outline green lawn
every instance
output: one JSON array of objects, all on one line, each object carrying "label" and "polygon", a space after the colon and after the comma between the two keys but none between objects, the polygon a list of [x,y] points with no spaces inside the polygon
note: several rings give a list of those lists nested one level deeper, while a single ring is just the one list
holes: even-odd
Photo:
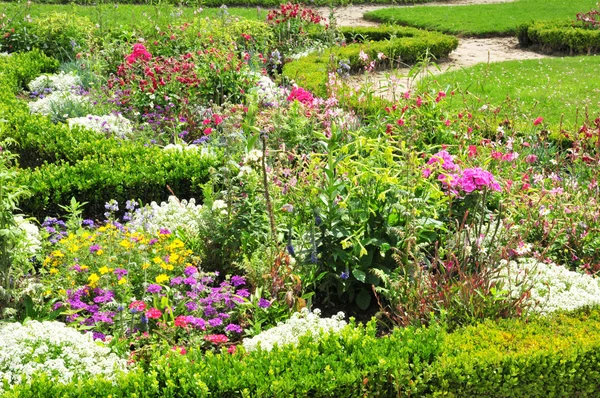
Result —
[{"label": "green lawn", "polygon": [[365,14],[366,19],[381,22],[406,25],[458,35],[469,36],[485,36],[514,35],[516,26],[522,23],[534,20],[575,19],[577,12],[588,11],[596,6],[597,0],[518,0],[514,2],[507,3],[461,6],[444,6],[430,7],[426,6],[407,8],[402,7],[383,9]]},{"label": "green lawn", "polygon": [[[177,7],[170,5],[145,5],[103,4],[98,6],[66,5],[32,4],[28,6],[23,3],[0,3],[0,14],[4,13],[10,18],[22,18],[27,15],[34,17],[48,14],[54,12],[61,12],[75,14],[79,16],[85,16],[92,20],[95,24],[99,24],[107,28],[123,28],[128,31],[133,27],[151,23],[161,26],[172,24],[183,23],[191,19],[196,15],[204,17],[213,17],[222,11],[218,8],[207,8],[198,13],[199,7],[192,8],[188,7]],[[252,19],[265,20],[267,12],[256,8],[233,8],[226,8],[229,15]]]},{"label": "green lawn", "polygon": [[[558,126],[562,116],[566,127],[572,128],[576,122],[576,115],[579,109],[578,125],[580,125],[587,108],[592,119],[599,116],[600,108],[600,87],[598,83],[598,65],[600,65],[600,56],[583,56],[521,61],[511,61],[498,63],[482,64],[432,77],[421,84],[428,84],[432,80],[436,81],[444,88],[448,87],[457,91],[468,91],[467,103],[479,108],[488,103],[494,106],[502,105],[507,98],[515,102],[515,108],[519,115],[526,115],[531,118],[544,117],[544,121],[553,126]],[[460,109],[464,107],[460,100],[460,96],[455,96],[450,106]]]}]

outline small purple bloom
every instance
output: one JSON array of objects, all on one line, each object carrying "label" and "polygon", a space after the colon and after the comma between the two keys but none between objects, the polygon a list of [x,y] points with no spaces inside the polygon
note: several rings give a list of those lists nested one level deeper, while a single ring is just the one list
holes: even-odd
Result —
[{"label": "small purple bloom", "polygon": [[119,281],[123,277],[128,274],[128,272],[126,269],[118,268],[113,271],[113,272],[117,277]]},{"label": "small purple bloom", "polygon": [[96,244],[97,245],[94,245],[90,246],[89,250],[91,254],[98,252],[100,249],[101,251],[101,246]]},{"label": "small purple bloom", "polygon": [[159,234],[164,235],[170,235],[171,233],[171,231],[167,228],[162,228],[159,230]]},{"label": "small purple bloom", "polygon": [[234,324],[230,324],[225,327],[225,331],[227,332],[242,333],[243,330],[242,330],[241,326]]},{"label": "small purple bloom", "polygon": [[223,323],[222,319],[220,318],[215,318],[208,320],[208,322],[209,326],[213,327],[217,327],[222,325]]},{"label": "small purple bloom", "polygon": [[198,309],[198,304],[194,301],[190,301],[185,304],[185,305],[188,311],[192,312]]},{"label": "small purple bloom", "polygon": [[263,308],[268,308],[271,306],[271,302],[270,301],[263,298],[260,298],[258,303],[258,307]]},{"label": "small purple bloom", "polygon": [[151,246],[158,242],[158,239],[154,238],[150,240],[148,244]]},{"label": "small purple bloom", "polygon": [[231,282],[235,288],[236,287],[237,287],[245,284],[246,282],[245,278],[240,276],[232,276],[231,278]]},{"label": "small purple bloom", "polygon": [[198,271],[199,270],[195,267],[193,266],[189,266],[185,268],[184,273],[188,277],[193,275],[197,273]]},{"label": "small purple bloom", "polygon": [[349,272],[347,271],[345,271],[341,273],[340,276],[341,279],[346,280],[349,278]]},{"label": "small purple bloom", "polygon": [[236,293],[238,296],[246,298],[250,296],[250,292],[246,289],[239,289]]},{"label": "small purple bloom", "polygon": [[153,294],[159,293],[162,290],[162,286],[155,284],[150,284],[147,288],[147,292]]},{"label": "small purple bloom", "polygon": [[183,278],[180,276],[178,276],[171,279],[170,284],[171,286],[180,285],[182,282],[183,284]]},{"label": "small purple bloom", "polygon": [[94,227],[95,224],[93,220],[89,219],[86,219],[82,221],[82,225],[87,226],[91,228]]}]

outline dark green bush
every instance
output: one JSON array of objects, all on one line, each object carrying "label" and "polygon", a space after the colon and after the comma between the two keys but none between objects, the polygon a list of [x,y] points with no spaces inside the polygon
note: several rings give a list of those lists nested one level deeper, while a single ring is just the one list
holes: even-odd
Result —
[{"label": "dark green bush", "polygon": [[0,47],[3,51],[14,52],[30,51],[36,47],[47,55],[63,61],[74,60],[77,53],[88,49],[90,40],[94,25],[88,18],[62,13],[53,13],[46,16],[27,20],[14,20],[0,31]]},{"label": "dark green bush", "polygon": [[42,73],[55,73],[59,66],[59,62],[55,59],[47,56],[38,50],[34,50],[26,53],[16,53],[9,56],[0,56],[0,104],[9,102],[16,103],[15,93],[19,90],[26,88],[27,83]]},{"label": "dark green bush", "polygon": [[587,28],[581,26],[575,25],[570,21],[563,22],[532,22],[519,26],[517,30],[517,36],[521,46],[536,46],[541,50],[547,52],[565,52],[571,55],[576,54],[590,54],[600,52],[600,30]]}]

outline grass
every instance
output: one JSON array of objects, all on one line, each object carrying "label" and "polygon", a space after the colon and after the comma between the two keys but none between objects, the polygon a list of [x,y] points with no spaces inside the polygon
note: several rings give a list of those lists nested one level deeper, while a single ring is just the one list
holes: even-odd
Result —
[{"label": "grass", "polygon": [[[592,119],[599,116],[600,104],[600,89],[597,83],[597,73],[600,56],[582,56],[519,61],[511,61],[478,65],[460,70],[449,72],[429,78],[420,84],[427,85],[435,81],[443,88],[447,87],[458,92],[469,92],[464,98],[469,106],[480,107],[485,104],[490,104],[490,107],[501,106],[507,99],[513,102],[520,116],[525,115],[534,118],[540,116],[551,126],[558,127],[563,119],[563,125],[567,127],[580,126],[588,108]],[[448,105],[462,110],[465,106],[457,100],[461,96],[455,96],[454,100]]]},{"label": "grass", "polygon": [[[104,4],[93,6],[88,6],[72,4],[66,5],[34,4],[28,5],[24,3],[0,3],[0,14],[4,13],[10,18],[22,18],[28,14],[33,18],[55,12],[67,13],[87,17],[94,23],[109,29],[121,29],[128,31],[143,24],[151,24],[161,26],[182,24],[191,20],[195,15],[203,17],[217,17],[222,10],[218,8],[202,8],[179,7],[171,5],[158,5]],[[227,12],[232,16],[265,21],[267,12],[256,8],[227,8]]]},{"label": "grass", "polygon": [[588,11],[596,6],[597,0],[518,0],[513,2],[506,3],[460,6],[438,6],[434,7],[390,8],[370,12],[365,14],[366,19],[379,22],[406,25],[457,35],[482,37],[491,36],[502,36],[515,35],[517,25],[533,20],[542,21],[561,19],[575,19],[577,12]]}]

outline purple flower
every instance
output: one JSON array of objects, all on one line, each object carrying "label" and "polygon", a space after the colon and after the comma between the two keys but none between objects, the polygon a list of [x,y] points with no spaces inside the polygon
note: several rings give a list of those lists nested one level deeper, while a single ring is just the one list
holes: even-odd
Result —
[{"label": "purple flower", "polygon": [[490,172],[477,167],[473,168],[465,169],[460,177],[458,177],[454,183],[454,186],[461,189],[466,193],[470,193],[476,190],[483,190],[487,188],[497,191],[502,191],[501,187]]},{"label": "purple flower", "polygon": [[258,307],[263,308],[269,308],[271,306],[271,302],[263,298],[260,298],[258,303]]},{"label": "purple flower", "polygon": [[198,309],[198,304],[194,301],[190,301],[185,304],[185,305],[188,311],[192,312]]},{"label": "purple flower", "polygon": [[147,243],[151,246],[158,242],[158,239],[154,238],[152,239]]},{"label": "purple flower", "polygon": [[213,316],[217,314],[216,308],[215,310],[212,306],[208,306],[204,308],[204,315],[209,316]]},{"label": "purple flower", "polygon": [[341,273],[340,276],[341,279],[346,280],[349,278],[349,272],[347,271],[345,271]]},{"label": "purple flower", "polygon": [[171,231],[167,228],[162,228],[159,230],[159,234],[164,235],[170,235],[171,233]]},{"label": "purple flower", "polygon": [[246,283],[246,279],[244,279],[244,277],[236,275],[235,275],[231,277],[231,283],[236,287],[247,284]]},{"label": "purple flower", "polygon": [[208,322],[209,326],[214,327],[212,328],[220,326],[224,323],[223,322],[221,318],[215,318],[208,320]]},{"label": "purple flower", "polygon": [[118,268],[113,271],[113,272],[117,277],[119,281],[123,277],[128,274],[128,271],[125,269]]},{"label": "purple flower", "polygon": [[193,275],[197,273],[198,271],[199,270],[195,267],[193,266],[189,266],[185,268],[184,273],[188,277]]},{"label": "purple flower", "polygon": [[159,293],[162,290],[162,286],[155,284],[150,284],[147,288],[147,292],[153,294]]},{"label": "purple flower", "polygon": [[246,298],[250,296],[250,292],[246,289],[239,289],[236,293],[238,296]]},{"label": "purple flower", "polygon": [[234,324],[230,324],[225,327],[225,331],[227,332],[242,333],[243,330],[242,329],[239,325]]},{"label": "purple flower", "polygon": [[91,228],[94,227],[95,224],[93,220],[89,219],[86,219],[82,221],[82,225],[87,226]]},{"label": "purple flower", "polygon": [[95,340],[99,339],[103,341],[107,340],[106,339],[106,335],[100,332],[93,332],[93,339]]},{"label": "purple flower", "polygon": [[204,330],[206,329],[206,321],[203,319],[198,317],[194,317],[190,316],[189,319],[189,323],[195,327],[199,329]]},{"label": "purple flower", "polygon": [[224,319],[229,319],[230,317],[230,315],[226,313],[219,313],[218,316],[219,318]]},{"label": "purple flower", "polygon": [[183,284],[183,278],[180,276],[178,276],[171,279],[170,284],[171,286],[180,285],[182,282]]},{"label": "purple flower", "polygon": [[52,310],[54,311],[62,307],[63,307],[63,303],[62,302],[58,302],[56,303],[52,306]]},{"label": "purple flower", "polygon": [[101,251],[101,246],[96,244],[97,245],[94,245],[90,246],[89,250],[91,254],[98,252],[100,249]]},{"label": "purple flower", "polygon": [[197,283],[197,281],[194,277],[190,276],[190,277],[184,279],[183,282],[188,285],[193,285]]}]

